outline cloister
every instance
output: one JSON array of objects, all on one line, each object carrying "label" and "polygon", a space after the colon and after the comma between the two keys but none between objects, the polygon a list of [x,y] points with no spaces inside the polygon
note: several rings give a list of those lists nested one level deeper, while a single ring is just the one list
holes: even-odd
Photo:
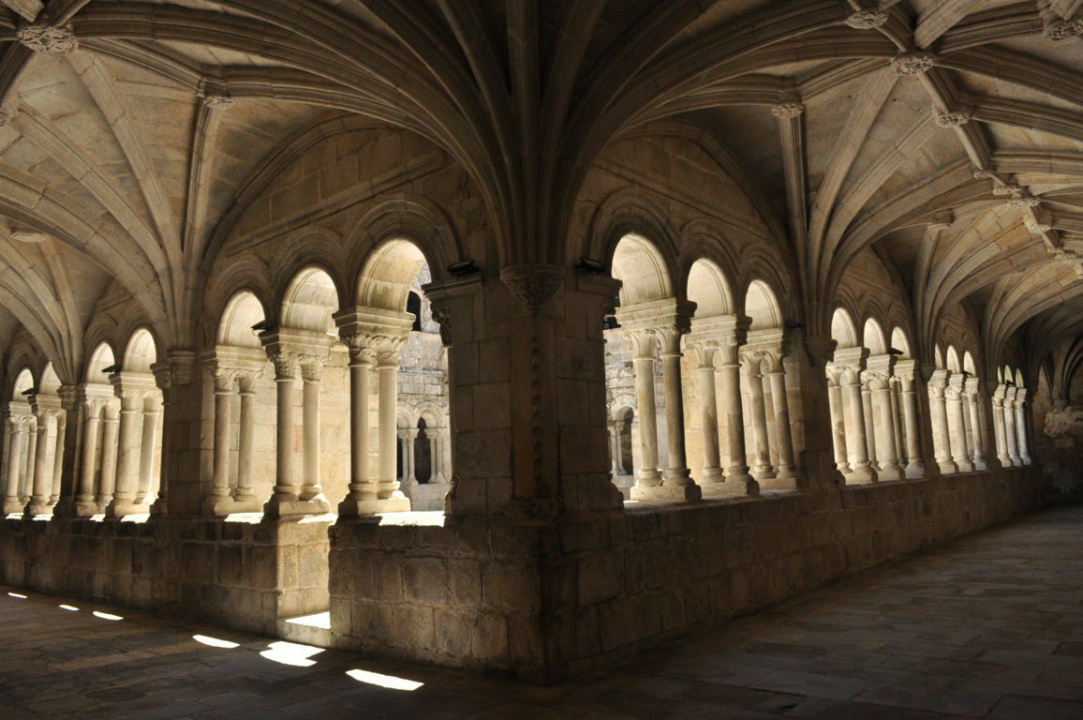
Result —
[{"label": "cloister", "polygon": [[1080,493],[1078,439],[1083,437],[1083,64],[1083,0],[529,1],[396,2],[3,0],[0,10],[0,494],[0,583],[110,602],[363,653],[551,682],[632,659],[652,646]]}]

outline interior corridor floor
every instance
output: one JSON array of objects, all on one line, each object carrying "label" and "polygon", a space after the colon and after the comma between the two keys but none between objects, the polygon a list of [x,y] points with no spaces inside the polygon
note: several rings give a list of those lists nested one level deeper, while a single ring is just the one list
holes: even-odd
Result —
[{"label": "interior corridor floor", "polygon": [[257,636],[156,618],[140,613],[5,587],[0,590],[0,717],[5,718],[286,718],[530,718],[798,718],[931,720],[950,717],[1042,720],[1083,719],[1083,506],[1036,513],[896,564],[861,575],[661,649],[608,676],[587,677],[561,687],[538,688],[434,668],[368,660],[352,654],[280,643]]}]

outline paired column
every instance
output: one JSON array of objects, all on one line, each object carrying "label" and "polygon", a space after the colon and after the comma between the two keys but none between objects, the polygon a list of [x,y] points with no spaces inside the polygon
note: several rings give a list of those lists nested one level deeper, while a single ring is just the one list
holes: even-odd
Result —
[{"label": "paired column", "polygon": [[914,360],[897,361],[895,370],[900,386],[900,399],[902,419],[904,424],[907,461],[905,469],[905,476],[911,479],[924,477],[925,471],[921,448],[920,427],[917,397],[915,388],[914,365]]},{"label": "paired column", "polygon": [[699,389],[703,446],[703,469],[700,481],[704,494],[714,494],[709,486],[722,484],[724,480],[722,475],[718,428],[718,408],[715,378],[716,371],[714,365],[716,349],[709,344],[701,342],[693,345],[699,360],[697,371],[699,383]]},{"label": "paired column", "polygon": [[[260,338],[275,369],[277,419],[276,478],[273,496],[263,507],[267,517],[322,514],[330,511],[330,506],[322,492],[319,473],[320,437],[319,416],[319,400],[321,371],[328,358],[330,339],[323,333],[281,328],[276,332],[263,333]],[[304,385],[302,392],[302,476],[298,479],[294,447],[295,423],[294,400],[299,369]]]},{"label": "paired column", "polygon": [[416,483],[416,442],[418,435],[418,430],[415,428],[408,428],[401,431],[400,436],[403,446],[403,466],[402,481],[408,483]]},{"label": "paired column", "polygon": [[1015,411],[1015,403],[1017,388],[1010,386],[1006,389],[1004,404],[1004,416],[1006,435],[1006,448],[1011,466],[1022,466],[1022,461],[1019,451],[1017,432],[1017,415]]},{"label": "paired column", "polygon": [[719,347],[720,361],[718,369],[721,382],[722,411],[727,421],[727,442],[730,460],[726,473],[726,494],[759,496],[760,485],[750,473],[747,459],[740,375],[739,349],[747,339],[748,318],[735,318],[735,325],[728,333]]},{"label": "paired column", "polygon": [[[145,462],[149,468],[153,458],[157,418],[147,419],[144,412],[148,398],[157,398],[159,392],[153,376],[148,374],[120,372],[110,376],[120,406],[115,477],[115,492],[105,511],[108,516],[115,517],[148,512],[142,472]],[[142,456],[148,452],[152,457],[145,461]],[[149,433],[149,447],[146,442]]]},{"label": "paired column", "polygon": [[[637,412],[639,417],[642,467],[631,493],[634,500],[698,500],[703,492],[692,480],[687,466],[684,431],[683,388],[681,373],[681,337],[689,332],[694,304],[668,298],[619,309],[617,314],[619,322],[634,344],[636,352],[633,362],[636,379]],[[654,352],[656,348],[661,357],[666,410],[668,467],[662,475],[658,471],[656,409],[654,399]]]},{"label": "paired column", "polygon": [[903,478],[903,471],[899,464],[892,404],[890,383],[895,359],[890,355],[879,355],[867,360],[867,370],[864,375],[869,392],[866,412],[875,418],[871,435],[875,437],[875,441],[869,445],[875,450],[878,467],[878,480],[883,481],[898,480]]},{"label": "paired column", "polygon": [[948,385],[949,371],[942,369],[936,369],[929,378],[928,387],[935,456],[941,473],[946,474],[958,472],[959,468],[953,460],[952,456],[946,399],[946,392]]},{"label": "paired column", "polygon": [[[255,439],[255,417],[256,383],[262,377],[267,360],[265,353],[251,349],[218,346],[214,353],[204,359],[214,386],[214,431],[213,476],[209,493],[203,502],[203,513],[211,515],[222,516],[234,513],[260,511],[260,504],[253,491],[252,467]],[[145,477],[149,474],[150,457],[144,453]],[[234,422],[234,407],[239,404],[239,418]],[[233,447],[236,447],[236,468],[233,467]]]},{"label": "paired column", "polygon": [[970,458],[963,403],[965,377],[962,373],[950,375],[945,392],[949,422],[951,423],[951,431],[949,435],[949,441],[952,458],[960,472],[970,472],[975,470]]},{"label": "paired column", "polygon": [[775,477],[775,471],[770,462],[770,458],[765,396],[763,386],[763,377],[762,368],[763,358],[761,354],[749,352],[742,355],[746,369],[749,392],[749,402],[753,440],[753,456],[754,462],[751,468],[751,475],[762,485]]},{"label": "paired column", "polygon": [[777,450],[778,464],[776,475],[776,480],[789,480],[800,476],[795,459],[792,438],[792,432],[788,409],[788,395],[785,384],[785,374],[782,351],[777,353],[769,352],[765,354],[764,362],[769,380],[773,404],[775,425],[775,435],[778,446]]},{"label": "paired column", "polygon": [[[408,338],[414,318],[412,314],[360,307],[336,313],[334,317],[342,339],[350,351],[350,475],[348,496],[339,504],[338,511],[341,516],[354,516],[387,512],[409,511],[410,502],[401,491],[396,476],[396,423],[399,351]],[[372,467],[373,447],[371,416],[373,401],[372,389],[374,368],[377,388],[376,397],[377,414],[375,468]]]},{"label": "paired column", "polygon": [[31,402],[36,419],[36,427],[37,439],[31,497],[25,511],[28,516],[46,515],[51,512],[56,501],[54,497],[54,488],[58,459],[62,457],[63,447],[57,443],[60,436],[60,424],[63,414],[58,397],[35,395]]},{"label": "paired column", "polygon": [[841,410],[845,427],[845,445],[850,472],[845,476],[848,483],[863,484],[875,482],[878,478],[875,468],[871,464],[868,452],[867,430],[865,408],[862,398],[861,376],[864,369],[868,351],[862,347],[835,349],[832,365],[838,374],[838,382],[840,389]]}]

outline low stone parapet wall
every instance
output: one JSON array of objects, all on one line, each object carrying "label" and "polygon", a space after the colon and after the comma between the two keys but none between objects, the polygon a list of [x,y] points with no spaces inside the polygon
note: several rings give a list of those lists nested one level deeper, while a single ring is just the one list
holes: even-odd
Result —
[{"label": "low stone parapet wall", "polygon": [[301,522],[268,520],[247,522],[194,518],[156,518],[142,522],[126,520],[61,519],[41,520],[5,519],[0,522],[0,578],[6,583],[46,592],[106,601],[161,613],[204,618],[221,625],[274,635],[278,619],[327,610],[328,517]]},{"label": "low stone parapet wall", "polygon": [[760,498],[678,505],[628,504],[624,510],[583,515],[556,527],[502,518],[458,520],[443,526],[380,526],[377,520],[341,521],[331,531],[331,618],[333,642],[337,647],[375,654],[514,675],[530,682],[558,682],[582,672],[629,660],[652,645],[763,607],[840,578],[1000,522],[1040,506],[1041,473],[1036,467],[859,486],[809,493],[785,493]]}]

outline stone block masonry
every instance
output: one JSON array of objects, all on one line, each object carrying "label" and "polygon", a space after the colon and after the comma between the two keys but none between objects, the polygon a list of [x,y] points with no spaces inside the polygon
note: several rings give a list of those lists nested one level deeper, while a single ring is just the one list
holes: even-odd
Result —
[{"label": "stone block masonry", "polygon": [[685,505],[631,504],[624,510],[587,513],[557,525],[536,525],[499,518],[449,518],[445,527],[381,526],[374,520],[341,521],[331,529],[330,594],[333,644],[340,649],[515,676],[528,682],[551,683],[627,661],[660,642],[763,608],[790,596],[991,525],[1040,506],[1041,470],[1020,468],[913,481],[852,486],[821,492],[770,494],[761,499],[711,500]]}]

